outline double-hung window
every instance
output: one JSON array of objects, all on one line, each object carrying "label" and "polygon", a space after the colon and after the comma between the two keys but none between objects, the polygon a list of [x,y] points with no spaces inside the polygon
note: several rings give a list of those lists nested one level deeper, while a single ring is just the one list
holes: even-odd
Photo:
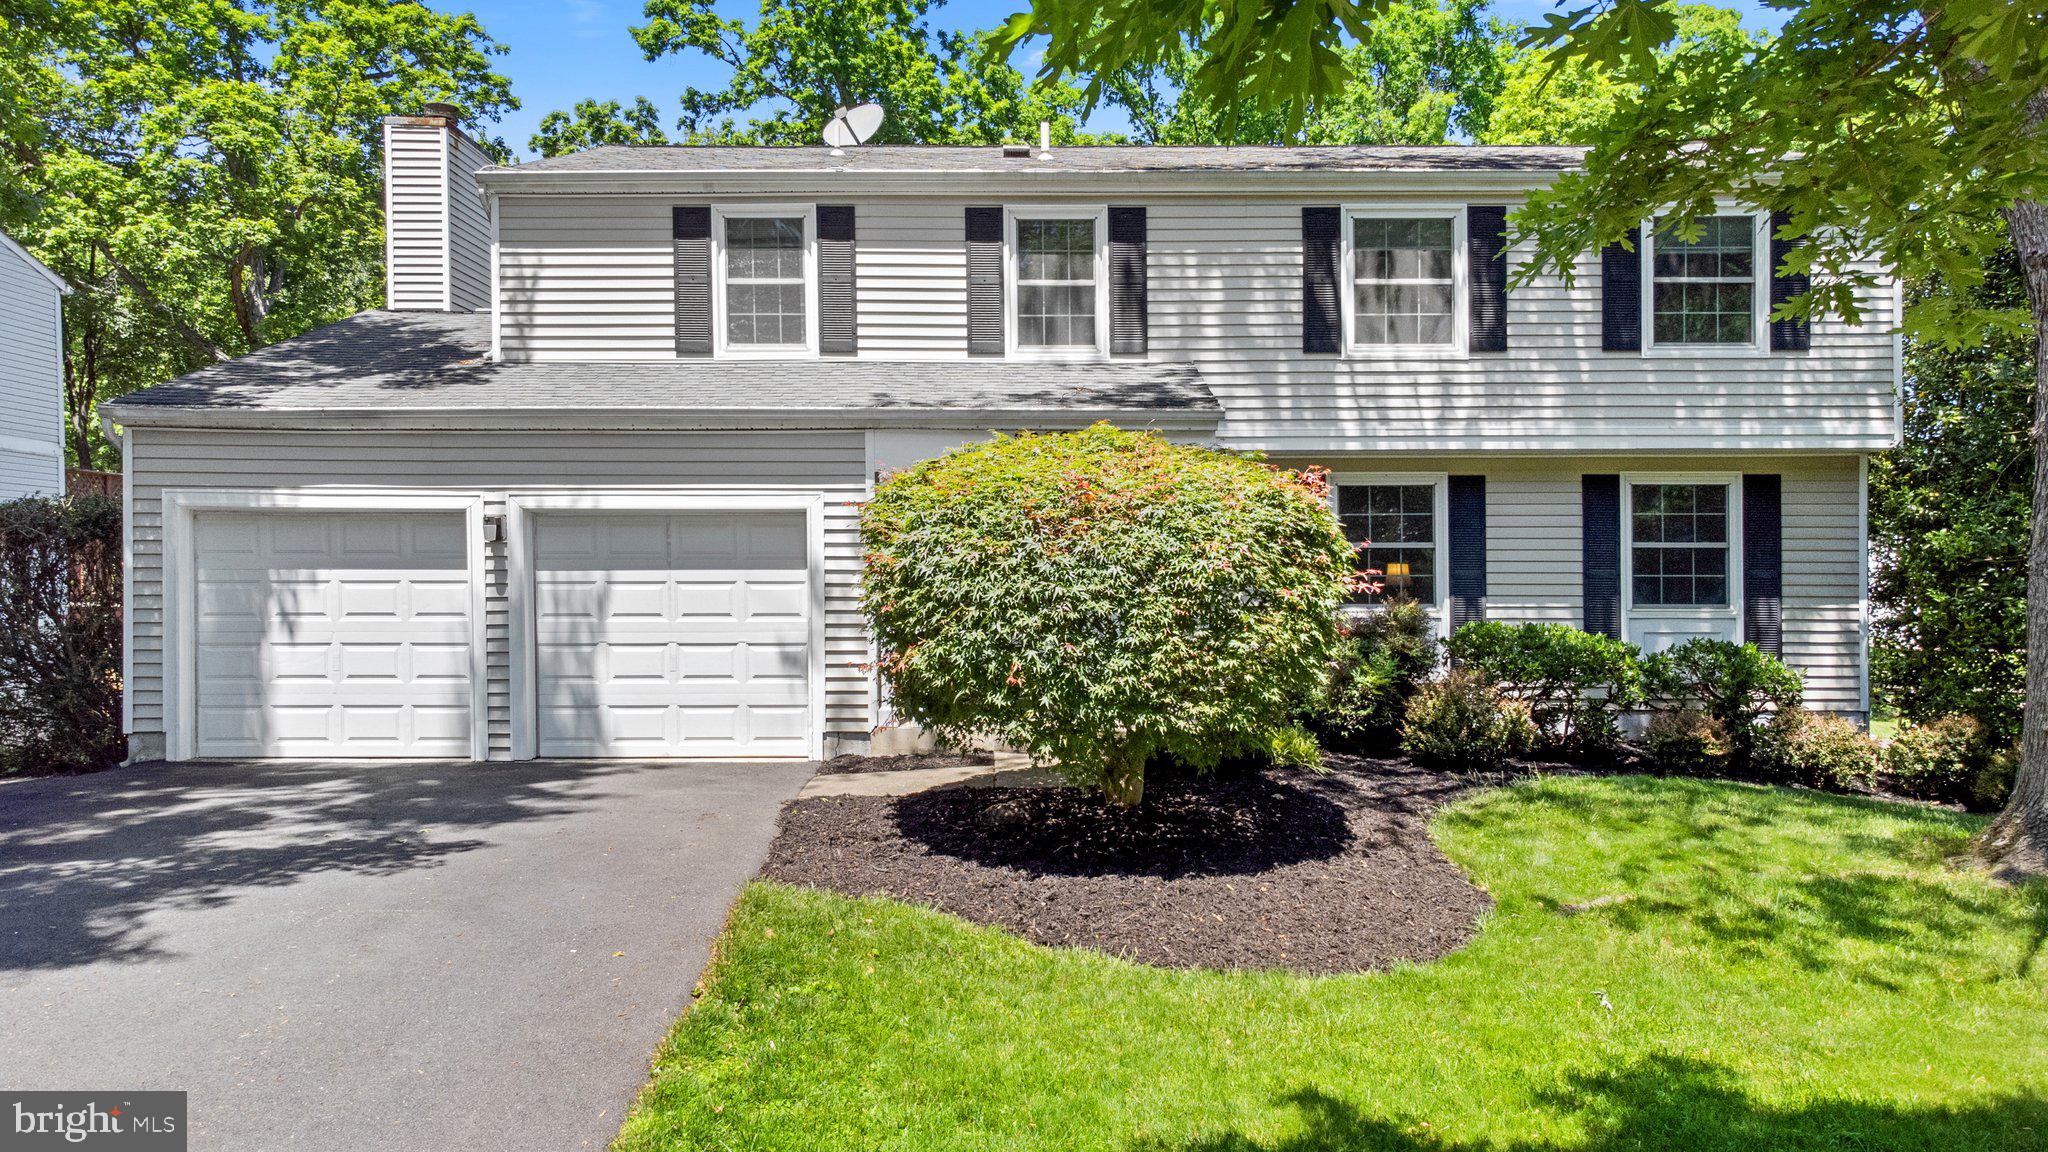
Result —
[{"label": "double-hung window", "polygon": [[1441,353],[1465,349],[1466,307],[1463,211],[1458,209],[1417,209],[1409,210],[1354,210],[1346,216],[1345,255],[1350,287],[1344,296],[1349,348],[1356,354],[1399,350]]},{"label": "double-hung window", "polygon": [[1091,357],[1107,355],[1105,212],[1101,210],[1017,209],[1010,214],[1011,295],[1014,318],[1011,335],[1013,350],[1026,355]]},{"label": "double-hung window", "polygon": [[719,210],[716,228],[719,314],[717,325],[721,350],[733,354],[783,355],[815,351],[813,222],[808,209],[750,209]]},{"label": "double-hung window", "polygon": [[1631,604],[1637,607],[1669,607],[1726,606],[1730,604],[1731,535],[1730,528],[1730,485],[1721,483],[1637,483],[1630,485]]},{"label": "double-hung window", "polygon": [[1336,487],[1336,511],[1348,539],[1356,550],[1356,568],[1378,585],[1377,589],[1360,591],[1351,596],[1354,604],[1378,604],[1396,596],[1405,596],[1433,606],[1437,603],[1441,484],[1436,478],[1399,476],[1340,480]]},{"label": "double-hung window", "polygon": [[1649,273],[1646,279],[1649,346],[1746,350],[1758,348],[1765,324],[1768,294],[1762,281],[1768,259],[1758,215],[1724,213],[1695,221],[1696,234],[1683,234],[1669,218],[1660,218],[1649,232],[1647,250]]}]

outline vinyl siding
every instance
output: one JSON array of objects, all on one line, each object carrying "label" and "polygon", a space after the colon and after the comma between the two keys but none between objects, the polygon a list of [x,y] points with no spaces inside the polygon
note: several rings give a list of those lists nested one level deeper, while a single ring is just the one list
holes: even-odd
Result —
[{"label": "vinyl siding", "polygon": [[494,162],[480,147],[458,132],[449,135],[447,180],[450,188],[451,230],[449,236],[449,263],[452,277],[451,300],[453,309],[466,311],[483,310],[491,308],[491,224],[473,176],[477,170]]},{"label": "vinyl siding", "polygon": [[60,493],[63,485],[62,425],[61,294],[43,274],[4,246],[0,246],[0,500],[35,492]]},{"label": "vinyl siding", "polygon": [[1776,473],[1783,476],[1784,541],[1783,592],[1784,659],[1805,677],[1808,706],[1841,712],[1861,712],[1864,663],[1863,594],[1864,541],[1858,512],[1863,498],[1857,457],[1660,457],[1494,458],[1374,455],[1275,458],[1288,466],[1318,465],[1336,472],[1401,472],[1486,475],[1487,479],[1487,617],[1495,620],[1582,623],[1580,476],[1589,473],[1676,472]]},{"label": "vinyl siding", "polygon": [[385,129],[387,303],[393,310],[442,310],[446,306],[447,292],[447,131],[431,126],[387,122]]},{"label": "vinyl siding", "polygon": [[[859,433],[524,433],[520,434],[208,432],[140,427],[130,431],[129,463],[133,482],[132,548],[133,733],[146,739],[163,733],[162,493],[167,488],[292,488],[411,487],[484,493],[487,513],[503,513],[506,492],[534,492],[563,487],[700,486],[714,490],[774,484],[820,490],[826,494],[826,733],[863,736],[872,725],[867,640],[858,605],[860,552],[854,516],[865,491],[865,443]],[[486,639],[489,742],[493,756],[510,755],[510,638],[504,545],[498,544],[486,556]]]},{"label": "vinyl siding", "polygon": [[[1828,319],[1815,324],[1810,353],[1682,356],[1600,352],[1600,268],[1595,257],[1578,261],[1575,285],[1550,276],[1508,292],[1509,353],[1440,357],[1307,356],[1300,351],[1300,210],[1306,199],[1187,198],[1148,204],[1150,359],[1197,364],[1227,412],[1218,437],[1230,446],[1278,451],[1765,451],[1878,450],[1895,436],[1893,298],[1886,286],[1865,292],[1863,325]],[[503,197],[504,340],[507,356],[541,360],[666,360],[674,356],[672,264],[668,211],[674,196],[528,195]],[[1002,198],[910,199],[851,199],[856,206],[861,358],[966,358],[964,206]]]}]

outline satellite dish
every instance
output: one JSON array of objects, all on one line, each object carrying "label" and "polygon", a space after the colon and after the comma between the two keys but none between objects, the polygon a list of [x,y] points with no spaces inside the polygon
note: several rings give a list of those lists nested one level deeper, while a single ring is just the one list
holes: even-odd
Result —
[{"label": "satellite dish", "polygon": [[869,102],[849,109],[838,108],[831,120],[824,126],[822,134],[825,143],[836,149],[861,145],[871,138],[883,123],[885,113],[881,106]]}]

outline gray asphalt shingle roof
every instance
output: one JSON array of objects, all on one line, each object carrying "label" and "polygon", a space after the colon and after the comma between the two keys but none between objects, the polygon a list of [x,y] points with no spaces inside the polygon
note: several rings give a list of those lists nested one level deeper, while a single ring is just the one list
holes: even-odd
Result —
[{"label": "gray asphalt shingle roof", "polygon": [[1203,414],[1220,410],[1195,367],[1180,364],[971,361],[889,362],[860,360],[507,363],[489,361],[490,314],[375,311],[369,311],[122,398],[106,407],[118,421],[184,411],[279,414],[342,412],[405,415],[563,411],[723,412],[832,415],[842,424],[850,413],[990,412]]},{"label": "gray asphalt shingle roof", "polygon": [[1448,146],[1216,147],[1068,146],[1052,148],[1050,158],[1006,157],[999,146],[868,146],[844,150],[841,156],[822,146],[606,146],[566,155],[483,169],[484,174],[529,173],[888,172],[922,173],[1031,172],[1283,172],[1496,171],[1541,173],[1563,171],[1582,163],[1584,148],[1547,146]]}]

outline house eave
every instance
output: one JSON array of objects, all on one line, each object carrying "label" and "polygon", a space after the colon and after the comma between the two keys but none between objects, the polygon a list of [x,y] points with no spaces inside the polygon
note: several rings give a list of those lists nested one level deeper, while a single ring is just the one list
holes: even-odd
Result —
[{"label": "house eave", "polygon": [[1523,195],[1553,183],[1560,171],[1398,170],[1163,172],[1020,172],[1007,170],[826,172],[741,170],[561,172],[522,172],[516,169],[484,169],[475,179],[490,192],[524,194],[651,194],[712,197],[764,195],[821,195],[881,198],[927,198],[935,194],[992,196],[1013,195],[1196,197],[1254,193],[1261,196],[1408,193]]},{"label": "house eave", "polygon": [[231,408],[123,406],[103,405],[102,415],[127,428],[162,428],[327,431],[378,430],[456,431],[643,431],[785,429],[854,430],[894,428],[964,429],[1019,428],[1075,428],[1106,421],[1125,427],[1181,431],[1212,431],[1222,420],[1220,409],[1146,410],[1107,408],[995,408],[846,410],[745,408],[672,410],[630,409],[436,409],[405,411],[383,409],[257,410]]}]

